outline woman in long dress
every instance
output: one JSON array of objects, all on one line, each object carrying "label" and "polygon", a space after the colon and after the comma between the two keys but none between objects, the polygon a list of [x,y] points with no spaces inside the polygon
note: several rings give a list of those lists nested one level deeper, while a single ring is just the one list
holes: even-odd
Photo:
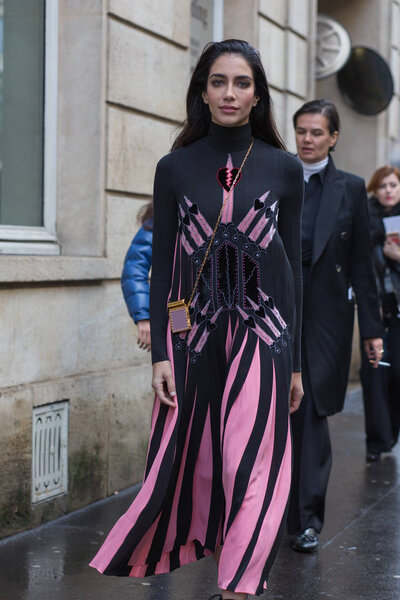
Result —
[{"label": "woman in long dress", "polygon": [[[247,594],[262,594],[282,536],[290,486],[291,470],[291,444],[289,413],[298,407],[302,394],[300,366],[301,291],[300,224],[303,190],[302,168],[298,160],[285,151],[274,124],[267,82],[258,52],[245,41],[229,40],[207,46],[193,73],[187,96],[187,120],[170,153],[159,161],[155,175],[153,259],[150,306],[152,343],[154,402],[151,433],[143,487],[127,512],[117,522],[91,564],[104,574],[140,577],[167,572],[208,555],[214,555],[218,565],[218,582],[223,598],[243,600]],[[167,302],[190,297],[224,201],[227,201],[190,307],[192,330],[173,334],[168,320]],[[234,191],[226,198],[236,177]],[[247,155],[242,171],[237,173]]]}]

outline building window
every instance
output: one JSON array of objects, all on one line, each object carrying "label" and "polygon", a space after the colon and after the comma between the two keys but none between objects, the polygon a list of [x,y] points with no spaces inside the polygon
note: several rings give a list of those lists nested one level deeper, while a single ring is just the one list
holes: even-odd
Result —
[{"label": "building window", "polygon": [[190,42],[191,64],[191,70],[192,72],[198,60],[205,45],[212,41],[221,41],[223,38],[223,0],[191,0],[191,38]]},{"label": "building window", "polygon": [[57,3],[52,0],[0,0],[0,253],[59,254],[55,235],[56,161],[57,35]]}]

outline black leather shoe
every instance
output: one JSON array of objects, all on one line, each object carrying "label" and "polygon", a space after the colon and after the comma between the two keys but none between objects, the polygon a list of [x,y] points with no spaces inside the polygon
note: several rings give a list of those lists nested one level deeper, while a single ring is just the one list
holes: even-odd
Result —
[{"label": "black leather shoe", "polygon": [[367,463],[379,461],[381,457],[381,454],[379,453],[368,452],[366,458]]},{"label": "black leather shoe", "polygon": [[292,548],[300,552],[308,553],[313,552],[317,550],[319,545],[318,535],[314,528],[310,527],[305,530],[305,531],[298,535],[292,545]]}]

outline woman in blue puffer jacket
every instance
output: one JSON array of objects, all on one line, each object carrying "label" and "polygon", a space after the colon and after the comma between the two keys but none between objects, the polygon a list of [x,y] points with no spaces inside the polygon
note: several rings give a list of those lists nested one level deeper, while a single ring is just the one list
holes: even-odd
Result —
[{"label": "woman in blue puffer jacket", "polygon": [[121,278],[121,285],[128,312],[136,324],[138,329],[138,345],[149,352],[151,348],[150,331],[149,306],[149,272],[151,267],[152,257],[153,222],[153,204],[151,200],[139,213],[138,220],[142,225],[133,239],[126,255]]}]

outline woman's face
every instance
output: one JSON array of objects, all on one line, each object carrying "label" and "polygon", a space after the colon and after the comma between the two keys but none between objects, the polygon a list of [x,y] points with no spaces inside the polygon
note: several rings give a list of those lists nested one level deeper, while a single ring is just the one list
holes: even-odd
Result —
[{"label": "woman's face", "polygon": [[248,122],[251,110],[257,103],[259,99],[255,92],[255,87],[253,75],[251,68],[245,59],[240,54],[223,54],[212,64],[207,81],[207,88],[202,94],[204,102],[208,104],[213,122],[221,126],[232,127],[244,125]]},{"label": "woman's face", "polygon": [[378,188],[376,191],[376,195],[380,204],[386,208],[389,209],[393,207],[400,202],[400,182],[397,176],[393,173],[382,179]]},{"label": "woman's face", "polygon": [[305,113],[298,117],[295,129],[295,134],[297,150],[299,158],[305,163],[317,163],[323,160],[328,156],[330,148],[334,146],[338,137],[338,132],[330,133],[328,120],[326,116],[318,113]]}]

